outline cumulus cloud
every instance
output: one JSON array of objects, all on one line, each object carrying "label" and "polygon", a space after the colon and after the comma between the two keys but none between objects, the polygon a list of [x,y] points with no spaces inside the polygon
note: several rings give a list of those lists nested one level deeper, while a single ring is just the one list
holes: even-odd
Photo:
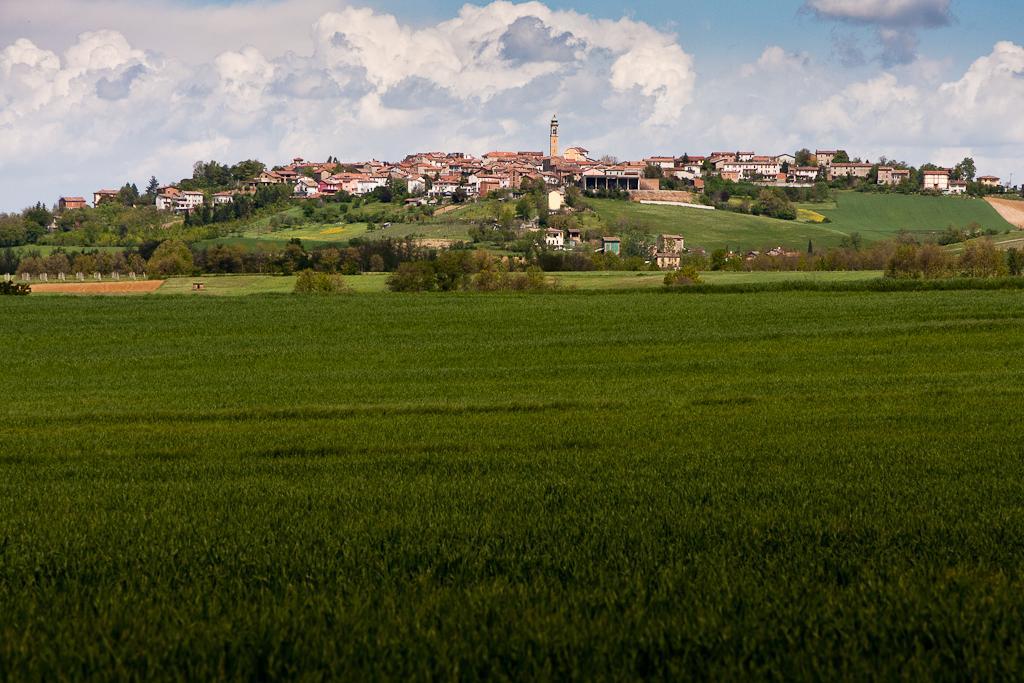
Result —
[{"label": "cumulus cloud", "polygon": [[744,65],[741,69],[741,74],[745,77],[750,77],[762,73],[786,73],[791,74],[802,70],[811,63],[811,57],[806,53],[792,53],[777,45],[773,45],[766,48],[755,63]]},{"label": "cumulus cloud", "polygon": [[[183,31],[177,49],[152,33],[97,27],[64,40],[15,37],[0,44],[0,204],[5,209],[131,181],[142,183],[152,173],[165,182],[188,174],[197,159],[231,160],[256,157],[273,163],[299,155],[309,158],[394,159],[418,149],[444,149],[480,153],[496,148],[542,149],[550,115],[559,112],[566,142],[625,157],[742,146],[773,153],[804,146],[847,146],[857,153],[926,159],[932,150],[974,149],[979,158],[1012,159],[1024,144],[1015,104],[1024,100],[1021,46],[1002,42],[962,74],[949,78],[948,65],[925,79],[910,68],[848,82],[807,54],[769,44],[755,60],[714,79],[697,81],[697,63],[672,34],[631,18],[599,19],[584,13],[555,10],[539,2],[469,4],[444,21],[414,25],[390,14],[327,0],[281,0],[262,7],[278,26],[259,24],[250,4],[209,7],[146,5],[169,30],[191,23],[215,53],[194,52],[193,34]],[[928,20],[897,13],[870,25],[895,32],[924,28]],[[121,7],[112,24],[136,15],[124,0],[95,0],[95,7]],[[0,1],[0,35],[11,26],[5,20],[24,0]],[[818,4],[843,23],[867,23],[866,18],[840,17],[841,3]],[[60,159],[58,174],[45,160]]]},{"label": "cumulus cloud", "polygon": [[[917,30],[944,27],[952,23],[951,0],[806,0],[804,10],[823,20],[829,20],[857,25],[875,27],[877,40],[881,49],[878,58],[885,66],[908,64],[915,60],[919,42]],[[857,54],[849,49],[849,43],[840,42],[837,56],[842,63],[858,65],[862,61]]]},{"label": "cumulus cloud", "polygon": [[[422,148],[461,148],[480,153],[479,145],[541,147],[547,118],[556,110],[587,123],[574,140],[583,145],[630,120],[630,131],[676,125],[692,102],[695,77],[693,59],[670,34],[630,18],[607,20],[572,11],[557,11],[539,2],[466,5],[452,18],[432,24],[412,25],[391,14],[325,0],[282,0],[255,8],[249,3],[213,7],[95,0],[90,16],[104,17],[144,41],[133,45],[124,32],[106,27],[77,35],[54,52],[22,36],[0,46],[0,156],[18,160],[5,165],[0,201],[8,206],[37,199],[23,194],[45,187],[47,192],[88,193],[88,185],[55,188],[45,174],[35,175],[33,159],[65,154],[68,164],[79,164],[89,185],[114,185],[150,161],[165,160],[147,171],[168,179],[187,174],[196,154],[279,159],[299,154],[309,157],[389,158]],[[0,36],[15,21],[31,16],[26,0],[3,2]],[[585,82],[593,96],[576,101],[574,94]],[[174,34],[181,45],[174,47],[164,34]],[[244,44],[225,42],[225,36],[237,36]],[[196,62],[214,44],[220,49]],[[52,35],[62,35],[59,20]]]}]

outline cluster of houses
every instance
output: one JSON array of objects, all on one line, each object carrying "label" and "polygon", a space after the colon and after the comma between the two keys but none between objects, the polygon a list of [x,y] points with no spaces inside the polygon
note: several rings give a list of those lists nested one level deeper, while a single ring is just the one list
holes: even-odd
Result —
[{"label": "cluster of houses", "polygon": [[[587,191],[622,191],[659,190],[659,176],[690,182],[697,191],[703,190],[705,177],[713,176],[771,186],[812,186],[816,181],[868,177],[875,166],[865,162],[838,162],[839,150],[817,150],[810,163],[798,166],[796,154],[759,155],[754,152],[714,152],[709,155],[655,156],[636,161],[621,162],[608,158],[594,160],[584,147],[559,148],[559,126],[557,116],[551,120],[548,151],[491,151],[478,158],[461,153],[423,152],[409,155],[399,163],[375,161],[347,164],[332,162],[308,162],[301,158],[259,174],[233,192],[218,192],[210,198],[216,204],[231,203],[235,194],[253,194],[262,185],[284,185],[290,187],[295,198],[327,197],[342,192],[357,196],[369,194],[396,181],[404,182],[413,203],[437,203],[460,192],[467,198],[486,196],[493,191],[520,187],[524,179],[540,181],[553,190],[574,184]],[[185,213],[205,204],[205,194],[169,186],[158,189],[157,209]],[[924,189],[949,194],[965,194],[967,183],[953,179],[949,168],[923,171]],[[878,185],[897,185],[910,178],[910,170],[883,166],[877,170]],[[61,197],[57,205],[60,211],[86,207],[83,197]],[[119,193],[111,189],[94,192],[93,206],[116,199]],[[978,179],[985,186],[998,187],[999,177],[983,176]]]}]

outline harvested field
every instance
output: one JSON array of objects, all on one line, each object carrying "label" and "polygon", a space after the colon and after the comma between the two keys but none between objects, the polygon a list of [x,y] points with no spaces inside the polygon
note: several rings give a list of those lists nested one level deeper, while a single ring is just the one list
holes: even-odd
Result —
[{"label": "harvested field", "polygon": [[90,282],[75,282],[31,284],[32,293],[44,294],[112,295],[123,294],[133,294],[154,292],[163,285],[164,280],[146,280],[142,281]]},{"label": "harvested field", "polygon": [[695,197],[693,193],[686,191],[654,190],[639,190],[630,192],[630,197],[633,202],[648,201],[679,202],[686,203],[695,203]]},{"label": "harvested field", "polygon": [[1024,201],[1003,199],[989,197],[985,199],[1005,220],[1019,229],[1024,229]]}]

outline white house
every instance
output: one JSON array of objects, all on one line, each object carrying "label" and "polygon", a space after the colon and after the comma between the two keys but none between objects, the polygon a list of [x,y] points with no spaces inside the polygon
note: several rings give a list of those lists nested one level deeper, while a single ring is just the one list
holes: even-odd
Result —
[{"label": "white house", "polygon": [[196,208],[203,206],[205,202],[203,192],[199,191],[183,191],[178,199],[176,210],[183,211],[190,211]]},{"label": "white house", "polygon": [[947,169],[938,169],[934,170],[926,170],[922,172],[923,180],[923,189],[940,192],[947,192],[949,189],[950,178],[949,177],[950,171]]},{"label": "white house", "polygon": [[319,194],[319,183],[311,178],[307,177],[300,177],[294,186],[293,192],[296,197],[312,197]]},{"label": "white house", "polygon": [[548,207],[550,212],[556,212],[561,210],[564,204],[564,195],[561,191],[553,190],[548,193]]},{"label": "white house", "polygon": [[233,193],[229,191],[225,191],[213,194],[213,202],[218,205],[229,204],[233,202]]},{"label": "white house", "polygon": [[546,229],[545,242],[548,246],[558,249],[564,248],[565,241],[563,231],[555,228],[550,228]]},{"label": "white house", "polygon": [[947,194],[954,195],[962,195],[966,194],[968,185],[966,181],[949,181],[949,189],[947,190]]}]

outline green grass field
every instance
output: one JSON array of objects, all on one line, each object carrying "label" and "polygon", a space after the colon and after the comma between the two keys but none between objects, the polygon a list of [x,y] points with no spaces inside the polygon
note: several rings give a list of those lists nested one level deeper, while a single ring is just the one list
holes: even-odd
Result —
[{"label": "green grass field", "polygon": [[1002,232],[1013,228],[986,201],[970,198],[840,192],[834,202],[822,204],[800,204],[799,207],[825,215],[832,222],[818,225],[793,221],[784,221],[723,211],[708,211],[678,207],[645,205],[613,200],[588,200],[607,227],[614,229],[621,225],[634,226],[652,233],[683,234],[689,247],[703,247],[709,250],[726,247],[740,251],[777,246],[805,250],[810,239],[817,248],[838,246],[842,238],[856,232],[867,242],[892,238],[904,229],[924,239],[936,236],[950,226],[964,228],[973,223]]},{"label": "green grass field", "polygon": [[[240,296],[256,294],[288,294],[294,291],[296,276],[244,275],[224,275],[198,277],[181,277],[169,278],[154,294],[159,295],[186,295],[199,297],[208,296]],[[343,276],[345,283],[356,293],[385,291],[386,273],[368,273],[360,275]],[[192,290],[192,284],[197,281],[203,282],[205,288],[202,292]]]},{"label": "green grass field", "polygon": [[[294,276],[247,275],[206,276],[170,278],[156,291],[156,295],[229,296],[274,293],[292,293],[295,282]],[[547,273],[548,277],[566,289],[592,290],[659,289],[663,287],[664,272],[640,272],[596,271],[592,272],[569,272]],[[866,280],[882,277],[881,271],[818,272],[706,272],[701,274],[702,281],[711,284],[764,283],[798,281],[817,281],[840,282]],[[343,277],[354,293],[386,292],[387,273],[365,273],[360,275]],[[201,292],[192,291],[192,283],[202,281],[206,288]]]},{"label": "green grass field", "polygon": [[965,197],[876,194],[852,192],[839,192],[835,202],[827,204],[808,204],[799,206],[822,213],[832,221],[827,226],[848,234],[859,232],[866,241],[873,241],[891,238],[902,230],[913,233],[923,240],[940,234],[950,226],[965,228],[975,222],[984,228],[1002,232],[1013,229],[985,200]]},{"label": "green grass field", "polygon": [[0,304],[4,407],[0,451],[0,679],[438,679],[913,680],[1016,679],[1024,666],[1024,642],[1017,637],[1024,603],[1024,509],[1021,505],[1024,298],[1019,291],[724,295],[625,294],[130,298],[4,297]]},{"label": "green grass field", "polygon": [[738,251],[760,250],[777,246],[805,251],[810,240],[817,248],[837,246],[846,234],[829,224],[820,225],[780,220],[725,211],[712,211],[671,206],[644,205],[627,201],[588,199],[587,203],[596,211],[607,228],[613,231],[626,227],[634,227],[654,234],[663,233],[683,235],[689,248],[703,247],[708,250],[727,248]]}]

